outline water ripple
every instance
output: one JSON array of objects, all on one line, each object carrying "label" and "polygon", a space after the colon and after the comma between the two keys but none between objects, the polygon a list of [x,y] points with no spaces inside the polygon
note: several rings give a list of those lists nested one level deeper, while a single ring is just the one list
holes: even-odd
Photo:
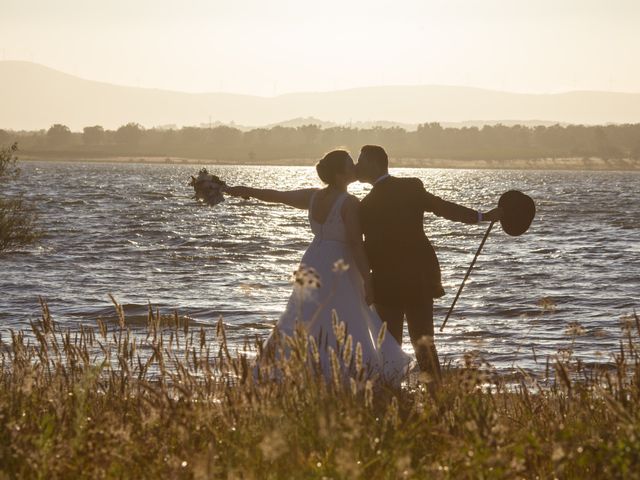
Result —
[{"label": "water ripple", "polygon": [[[265,336],[278,317],[289,295],[288,278],[312,238],[304,211],[249,200],[231,199],[213,208],[196,203],[186,182],[196,167],[171,165],[46,163],[24,163],[22,177],[10,191],[22,190],[37,204],[47,233],[40,245],[3,257],[0,266],[0,333],[26,326],[38,313],[38,295],[47,299],[56,318],[72,328],[100,317],[113,322],[116,318],[107,294],[113,293],[123,305],[133,325],[144,326],[149,302],[167,313],[177,310],[198,325],[214,325],[221,315],[230,328],[229,339],[237,342],[247,334]],[[518,366],[528,370],[544,367],[545,357],[572,343],[565,330],[570,322],[578,321],[587,332],[572,345],[577,355],[589,362],[607,361],[616,348],[621,318],[640,306],[640,219],[639,173],[623,172],[572,172],[397,169],[394,175],[419,177],[433,193],[474,208],[490,209],[504,191],[514,188],[528,192],[537,202],[538,215],[528,234],[514,239],[497,230],[489,239],[445,332],[436,337],[441,353],[448,359],[458,359],[465,350],[476,350],[497,367],[505,370]],[[438,327],[484,233],[484,226],[466,226],[427,215],[424,227],[439,253],[447,295],[437,302],[435,316]],[[319,185],[312,167],[221,166],[209,168],[231,184],[245,182],[268,188],[300,188]],[[350,190],[361,198],[370,188],[356,183]]]}]

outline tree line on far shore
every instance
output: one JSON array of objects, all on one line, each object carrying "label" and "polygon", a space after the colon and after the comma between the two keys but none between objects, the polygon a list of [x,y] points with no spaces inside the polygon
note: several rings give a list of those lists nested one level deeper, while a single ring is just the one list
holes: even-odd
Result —
[{"label": "tree line on far shore", "polygon": [[479,159],[494,160],[560,158],[640,159],[640,123],[598,126],[571,125],[525,126],[486,125],[481,127],[444,127],[437,123],[420,124],[414,132],[397,127],[386,128],[378,127],[365,129],[345,127],[322,128],[315,126],[257,128],[245,131],[229,126],[217,126],[213,128],[185,127],[178,129],[144,128],[136,123],[128,123],[115,130],[109,130],[97,125],[85,127],[82,132],[72,132],[66,125],[54,124],[47,130],[17,132],[0,129],[0,146],[18,142],[22,153],[94,157],[117,156],[150,156],[181,157],[228,161],[249,161],[258,163],[262,160],[318,158],[331,149],[342,147],[356,153],[363,144],[379,144],[384,146],[394,158],[470,160]]}]

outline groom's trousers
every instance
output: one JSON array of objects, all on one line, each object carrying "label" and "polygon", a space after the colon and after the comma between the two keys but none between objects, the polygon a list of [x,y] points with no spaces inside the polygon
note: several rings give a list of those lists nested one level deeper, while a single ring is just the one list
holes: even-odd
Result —
[{"label": "groom's trousers", "polygon": [[409,334],[420,369],[434,375],[434,380],[439,381],[441,376],[440,366],[434,342],[433,298],[424,298],[422,302],[399,306],[392,306],[375,303],[375,308],[382,321],[387,323],[387,330],[401,345],[405,317],[406,317]]}]

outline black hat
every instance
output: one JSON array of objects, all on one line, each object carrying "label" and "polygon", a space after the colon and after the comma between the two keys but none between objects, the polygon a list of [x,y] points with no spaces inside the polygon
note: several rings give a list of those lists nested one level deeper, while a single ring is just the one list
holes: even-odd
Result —
[{"label": "black hat", "polygon": [[517,190],[511,190],[504,193],[499,199],[498,206],[503,208],[502,217],[500,221],[503,229],[506,233],[512,236],[518,236],[526,232],[531,224],[535,215],[535,204],[531,197]]}]

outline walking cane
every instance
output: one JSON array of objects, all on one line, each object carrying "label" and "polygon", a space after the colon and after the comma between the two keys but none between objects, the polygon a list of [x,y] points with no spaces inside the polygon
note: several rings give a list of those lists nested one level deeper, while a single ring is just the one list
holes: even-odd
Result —
[{"label": "walking cane", "polygon": [[[497,205],[503,209],[502,217],[500,222],[503,229],[509,236],[519,236],[526,232],[531,224],[535,215],[535,205],[531,197],[519,191],[513,190],[503,193]],[[490,233],[495,222],[492,221],[489,226],[471,263],[443,322],[440,328],[441,333],[442,332],[454,308],[466,282],[485,243]]]}]

